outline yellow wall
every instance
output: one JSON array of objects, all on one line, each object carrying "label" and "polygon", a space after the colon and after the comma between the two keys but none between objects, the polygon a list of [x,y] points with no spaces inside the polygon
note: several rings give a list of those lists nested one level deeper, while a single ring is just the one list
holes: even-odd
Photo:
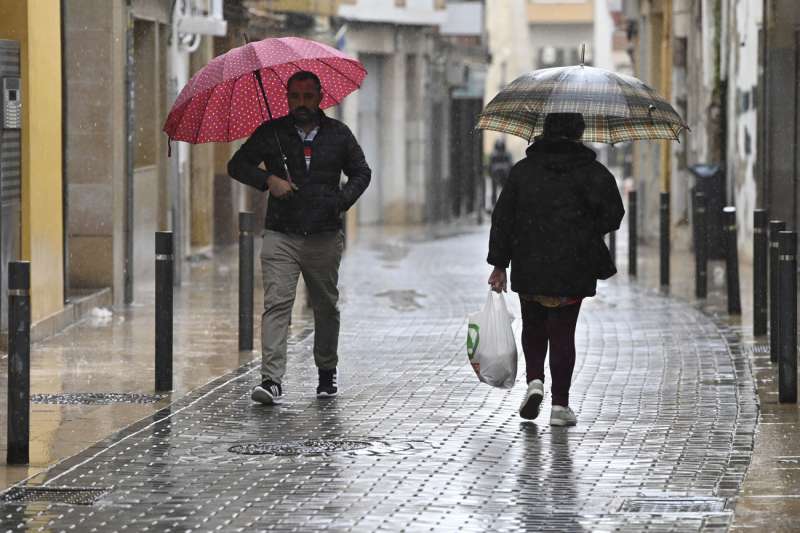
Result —
[{"label": "yellow wall", "polygon": [[581,3],[528,3],[528,20],[532,23],[591,23],[594,19],[594,2],[587,0]]},{"label": "yellow wall", "polygon": [[60,1],[56,0],[0,0],[0,38],[20,40],[23,105],[22,171],[22,258],[31,261],[32,318],[34,322],[58,311],[63,307],[62,153]]}]

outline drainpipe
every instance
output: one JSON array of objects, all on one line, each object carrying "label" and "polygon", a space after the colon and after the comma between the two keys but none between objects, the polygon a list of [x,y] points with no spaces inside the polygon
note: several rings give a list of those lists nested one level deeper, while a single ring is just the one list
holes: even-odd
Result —
[{"label": "drainpipe", "polygon": [[758,78],[760,98],[758,105],[758,120],[760,144],[757,148],[758,168],[760,180],[760,189],[761,199],[756,204],[769,211],[771,207],[770,192],[770,181],[767,176],[769,172],[767,142],[768,136],[766,132],[769,125],[767,109],[768,102],[767,98],[768,90],[767,74],[768,62],[768,37],[769,15],[768,0],[763,0],[762,7],[761,53]]},{"label": "drainpipe", "polygon": [[[185,206],[184,181],[189,178],[184,175],[189,165],[189,148],[185,143],[175,142],[174,151],[168,165],[169,217],[174,238],[174,273],[173,280],[175,286],[181,286],[184,261],[186,253],[186,245],[184,217]],[[189,54],[195,42],[187,43],[190,47],[188,50],[181,40],[177,23],[181,13],[182,2],[174,2],[171,17],[167,67],[168,89],[168,108],[172,106],[177,97],[179,90],[188,82]]]},{"label": "drainpipe", "polygon": [[62,266],[63,286],[63,303],[67,304],[69,300],[69,218],[68,214],[69,208],[69,190],[67,178],[67,157],[68,109],[68,87],[65,61],[66,49],[66,39],[65,34],[66,30],[65,17],[66,13],[65,2],[61,2],[60,7],[61,75],[61,136],[62,154],[61,161],[62,183],[62,244],[63,262]]},{"label": "drainpipe", "polygon": [[[671,102],[672,68],[672,63],[673,59],[672,54],[672,0],[663,0],[662,38],[661,57],[661,81],[662,85],[661,90],[663,96],[667,102]],[[674,141],[667,140],[662,142],[661,157],[661,188],[662,192],[670,192],[671,186],[671,143]]]},{"label": "drainpipe", "polygon": [[126,143],[125,166],[125,214],[123,231],[125,244],[123,277],[124,291],[124,301],[126,305],[133,303],[134,299],[134,236],[133,232],[134,222],[134,157],[135,127],[134,123],[135,103],[135,95],[134,34],[133,29],[134,23],[131,0],[127,0],[125,33],[126,43],[125,87],[125,123]]}]

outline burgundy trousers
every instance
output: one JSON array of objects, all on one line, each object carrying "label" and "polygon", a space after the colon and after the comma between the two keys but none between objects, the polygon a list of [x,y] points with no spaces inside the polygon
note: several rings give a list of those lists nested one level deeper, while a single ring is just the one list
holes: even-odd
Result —
[{"label": "burgundy trousers", "polygon": [[526,362],[526,375],[528,384],[535,379],[544,380],[544,366],[549,344],[550,355],[549,366],[553,383],[551,387],[553,405],[569,406],[569,391],[576,358],[575,333],[581,303],[553,308],[546,307],[536,302],[520,299],[523,325],[522,332],[522,344]]}]

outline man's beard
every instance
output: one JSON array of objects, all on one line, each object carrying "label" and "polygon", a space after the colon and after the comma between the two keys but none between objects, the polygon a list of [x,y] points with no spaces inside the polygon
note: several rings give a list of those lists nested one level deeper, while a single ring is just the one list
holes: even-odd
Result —
[{"label": "man's beard", "polygon": [[302,124],[307,124],[312,123],[316,115],[309,108],[301,106],[291,111],[292,115],[297,123]]}]

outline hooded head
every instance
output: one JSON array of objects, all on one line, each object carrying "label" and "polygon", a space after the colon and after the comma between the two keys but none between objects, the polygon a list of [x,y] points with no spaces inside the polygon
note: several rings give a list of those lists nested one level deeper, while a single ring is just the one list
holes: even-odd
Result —
[{"label": "hooded head", "polygon": [[497,139],[495,142],[494,147],[495,151],[496,151],[500,152],[505,150],[505,143],[503,139]]},{"label": "hooded head", "polygon": [[594,151],[579,142],[585,129],[585,123],[581,113],[552,113],[545,116],[544,131],[526,151],[529,156],[538,158],[545,167],[560,172],[565,172],[593,163],[597,157]]},{"label": "hooded head", "polygon": [[581,113],[550,113],[546,114],[542,137],[549,140],[565,140],[576,141],[580,140],[585,129],[585,122]]}]

